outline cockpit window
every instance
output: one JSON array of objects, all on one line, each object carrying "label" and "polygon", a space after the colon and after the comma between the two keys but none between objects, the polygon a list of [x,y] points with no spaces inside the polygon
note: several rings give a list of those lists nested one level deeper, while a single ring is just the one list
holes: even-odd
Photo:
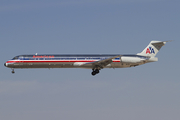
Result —
[{"label": "cockpit window", "polygon": [[17,56],[12,59],[13,60],[17,60],[19,58]]}]

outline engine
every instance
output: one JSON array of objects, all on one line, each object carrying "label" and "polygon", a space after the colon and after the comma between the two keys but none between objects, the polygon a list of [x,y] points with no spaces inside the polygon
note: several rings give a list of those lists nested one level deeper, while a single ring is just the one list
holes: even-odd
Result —
[{"label": "engine", "polygon": [[146,60],[138,57],[128,57],[122,56],[121,58],[121,62],[126,63],[140,63],[144,60]]}]

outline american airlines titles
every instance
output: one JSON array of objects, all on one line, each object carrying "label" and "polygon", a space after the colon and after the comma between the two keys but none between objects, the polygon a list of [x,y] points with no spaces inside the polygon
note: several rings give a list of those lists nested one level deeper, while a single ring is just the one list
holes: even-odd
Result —
[{"label": "american airlines titles", "polygon": [[47,55],[43,56],[37,56],[33,55],[33,58],[54,58],[54,56],[45,56]]}]

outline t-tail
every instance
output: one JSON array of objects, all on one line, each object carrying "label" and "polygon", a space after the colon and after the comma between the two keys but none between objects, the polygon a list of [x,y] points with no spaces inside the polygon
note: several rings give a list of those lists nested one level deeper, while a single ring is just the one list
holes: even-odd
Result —
[{"label": "t-tail", "polygon": [[152,58],[154,58],[161,48],[163,46],[167,43],[165,42],[169,42],[167,41],[151,41],[147,47],[140,53],[136,54],[138,55],[145,56]]}]

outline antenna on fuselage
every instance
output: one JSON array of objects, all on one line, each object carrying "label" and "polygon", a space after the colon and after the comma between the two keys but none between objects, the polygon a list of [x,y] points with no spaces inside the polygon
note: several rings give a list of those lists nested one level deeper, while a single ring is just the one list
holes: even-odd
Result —
[{"label": "antenna on fuselage", "polygon": [[37,55],[39,53],[34,54]]}]

